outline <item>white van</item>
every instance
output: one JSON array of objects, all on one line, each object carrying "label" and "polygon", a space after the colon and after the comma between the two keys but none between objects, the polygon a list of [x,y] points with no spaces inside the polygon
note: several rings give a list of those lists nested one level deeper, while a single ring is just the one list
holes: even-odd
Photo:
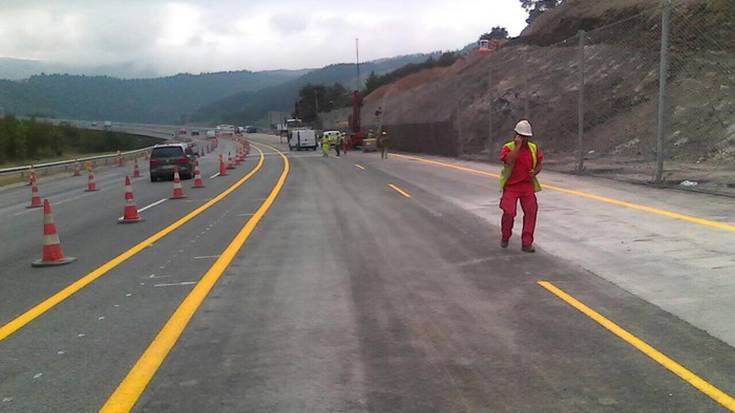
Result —
[{"label": "white van", "polygon": [[289,131],[288,139],[289,149],[292,150],[297,149],[295,150],[309,149],[316,150],[317,146],[316,131],[309,129],[297,129]]},{"label": "white van", "polygon": [[323,132],[323,136],[327,136],[329,140],[330,144],[330,147],[334,147],[334,143],[339,141],[340,136],[341,138],[341,133],[340,131],[330,130],[332,131],[327,131]]}]

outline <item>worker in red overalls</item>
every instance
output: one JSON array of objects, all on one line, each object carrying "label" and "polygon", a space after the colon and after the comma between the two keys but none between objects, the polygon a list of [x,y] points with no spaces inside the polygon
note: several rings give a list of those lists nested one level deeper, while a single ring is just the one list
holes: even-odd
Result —
[{"label": "worker in red overalls", "polygon": [[522,251],[531,253],[536,251],[533,245],[538,206],[535,193],[542,189],[536,176],[542,170],[543,154],[536,144],[528,139],[533,136],[531,124],[528,120],[520,120],[514,130],[516,134],[514,140],[505,144],[500,152],[500,160],[505,164],[500,179],[500,187],[502,191],[500,206],[503,212],[501,223],[501,247],[507,249],[511,235],[518,202],[519,200],[524,213],[522,237]]}]

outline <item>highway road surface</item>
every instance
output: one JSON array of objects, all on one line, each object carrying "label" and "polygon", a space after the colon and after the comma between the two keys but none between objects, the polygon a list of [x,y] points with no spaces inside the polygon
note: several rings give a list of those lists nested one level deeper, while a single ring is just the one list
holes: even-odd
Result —
[{"label": "highway road surface", "polygon": [[133,188],[144,223],[117,225],[123,209],[123,178],[131,167],[99,170],[97,193],[83,193],[86,178],[59,177],[41,181],[41,195],[51,200],[64,251],[79,260],[62,267],[31,268],[30,262],[41,255],[42,212],[25,208],[31,192],[26,185],[0,189],[0,412],[721,412],[735,409],[734,259],[735,217],[731,199],[662,191],[598,180],[544,173],[536,254],[522,253],[516,237],[508,250],[499,248],[496,170],[492,166],[440,158],[394,154],[383,162],[378,155],[353,152],[341,157],[322,158],[318,152],[291,152],[273,136],[252,134],[252,149],[245,163],[225,177],[217,177],[217,154],[233,150],[235,144],[223,138],[217,152],[200,158],[206,189],[194,189],[185,181],[186,200],[171,200],[171,183],[134,179]]}]

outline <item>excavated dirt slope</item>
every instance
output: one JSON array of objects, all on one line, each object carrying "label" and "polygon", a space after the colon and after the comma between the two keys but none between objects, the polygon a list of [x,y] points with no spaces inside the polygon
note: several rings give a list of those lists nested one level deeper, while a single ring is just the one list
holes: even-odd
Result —
[{"label": "excavated dirt slope", "polygon": [[[614,0],[603,2],[568,0],[563,6],[542,16],[517,39],[491,55],[469,54],[449,68],[436,68],[413,74],[376,90],[366,98],[363,114],[372,114],[381,105],[384,113],[383,125],[392,130],[398,148],[487,159],[511,136],[513,124],[527,113],[538,133],[538,140],[549,155],[550,165],[570,170],[573,152],[576,145],[579,73],[577,39],[561,42],[580,29],[591,29],[585,49],[585,150],[589,172],[646,182],[652,175],[657,125],[660,18],[657,0]],[[735,185],[735,31],[732,18],[733,0],[677,1],[672,19],[672,67],[669,82],[669,129],[667,134],[668,180],[675,184],[685,179],[698,180],[700,188],[724,192]],[[378,122],[373,117],[362,115],[368,124]],[[593,28],[622,20],[602,30]],[[488,130],[492,106],[492,131]]]}]

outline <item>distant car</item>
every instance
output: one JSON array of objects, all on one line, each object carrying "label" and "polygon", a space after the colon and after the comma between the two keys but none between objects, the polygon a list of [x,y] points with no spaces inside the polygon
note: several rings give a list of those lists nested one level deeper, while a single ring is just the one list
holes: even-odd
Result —
[{"label": "distant car", "polygon": [[207,129],[206,134],[207,139],[214,139],[216,136],[216,132],[213,130],[208,130]]},{"label": "distant car", "polygon": [[222,135],[226,136],[234,134],[236,130],[234,126],[233,125],[229,125],[223,124],[224,125],[220,125],[216,126],[216,132],[218,135]]},{"label": "distant car", "polygon": [[181,128],[178,133],[180,135],[187,135],[187,129],[185,128]]},{"label": "distant car", "polygon": [[245,131],[247,133],[257,133],[257,128],[253,126],[246,126]]},{"label": "distant car", "polygon": [[191,179],[193,174],[195,154],[189,145],[182,143],[173,143],[171,144],[163,144],[155,145],[151,153],[149,167],[150,165],[150,178],[152,182],[157,181],[162,178],[173,178],[175,167],[178,167],[179,173],[182,179]]},{"label": "distant car", "polygon": [[200,134],[199,130],[192,130],[191,133],[192,136],[199,136]]},{"label": "distant car", "polygon": [[109,130],[110,129],[112,128],[112,122],[110,121],[105,121],[104,124],[104,128]]},{"label": "distant car", "polygon": [[91,126],[94,127],[96,127],[98,125],[96,121],[92,121],[94,122],[91,122]]},{"label": "distant car", "polygon": [[316,131],[309,129],[297,129],[289,132],[288,140],[289,150],[294,150],[300,151],[303,149],[307,149],[316,150],[318,146],[317,142]]}]

